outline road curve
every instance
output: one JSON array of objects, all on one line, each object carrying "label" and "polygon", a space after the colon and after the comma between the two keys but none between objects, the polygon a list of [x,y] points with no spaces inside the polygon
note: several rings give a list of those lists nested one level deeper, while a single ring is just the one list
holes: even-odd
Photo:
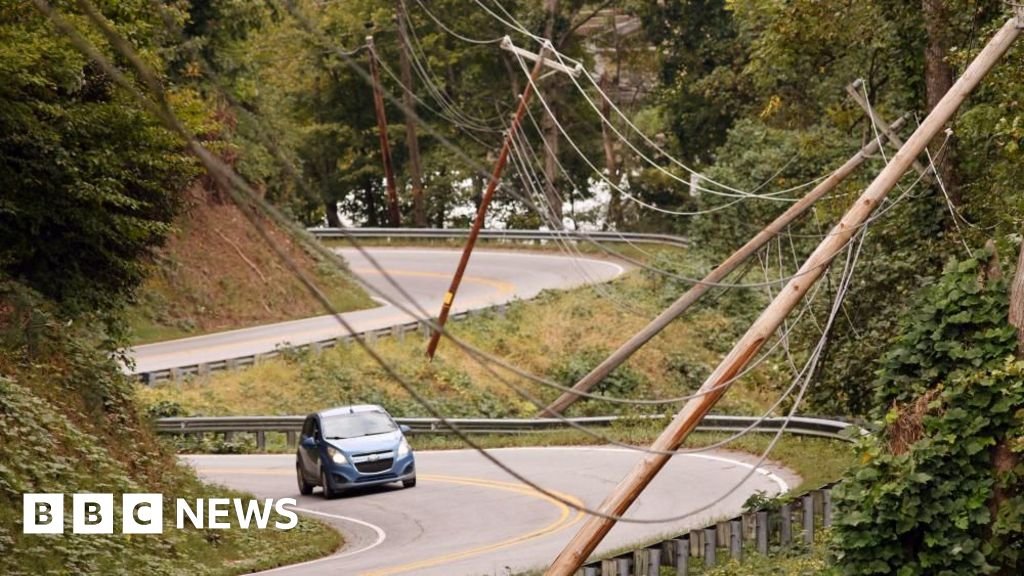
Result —
[{"label": "road curve", "polygon": [[[282,576],[309,576],[328,573],[369,576],[413,575],[434,576],[470,576],[506,574],[542,566],[555,557],[581,522],[582,514],[521,484],[471,450],[417,452],[418,486],[409,490],[395,486],[361,492],[325,502],[317,493],[310,497],[299,496],[295,485],[294,455],[185,456],[204,479],[253,493],[260,498],[296,497],[299,510],[335,525],[346,537],[346,546],[333,556],[266,572]],[[494,449],[496,457],[539,484],[570,500],[595,508],[642,455],[638,452],[615,448],[561,447]],[[688,514],[721,496],[751,471],[756,460],[747,455],[720,451],[674,457],[628,513],[635,518],[657,518]],[[707,510],[670,524],[618,524],[604,541],[598,553],[669,533],[700,527],[713,520],[737,514],[748,496],[760,490],[774,496],[799,480],[792,472],[772,464],[757,469],[734,494]]]},{"label": "road curve", "polygon": [[[565,289],[613,279],[624,272],[624,266],[612,261],[532,252],[477,250],[473,255],[453,307],[453,312],[483,308],[517,299],[531,299],[544,289]],[[269,352],[284,344],[299,345],[330,339],[347,334],[331,315],[304,319],[138,346],[128,352],[135,361],[134,374],[145,373]],[[364,283],[382,290],[388,297],[419,306],[430,316],[436,315],[458,262],[460,250],[368,248],[368,252],[411,297],[411,301],[403,297],[369,261],[354,249],[337,250],[349,263],[354,274]],[[343,314],[357,331],[381,329],[418,319],[389,304],[375,308]]]}]

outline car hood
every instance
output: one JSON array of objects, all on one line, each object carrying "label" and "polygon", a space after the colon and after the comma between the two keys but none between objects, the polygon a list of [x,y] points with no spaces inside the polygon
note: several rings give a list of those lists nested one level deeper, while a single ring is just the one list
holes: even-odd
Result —
[{"label": "car hood", "polygon": [[396,449],[402,436],[401,431],[396,430],[388,433],[344,439],[332,439],[326,440],[329,444],[342,451],[349,454],[358,454],[372,452],[380,452]]}]

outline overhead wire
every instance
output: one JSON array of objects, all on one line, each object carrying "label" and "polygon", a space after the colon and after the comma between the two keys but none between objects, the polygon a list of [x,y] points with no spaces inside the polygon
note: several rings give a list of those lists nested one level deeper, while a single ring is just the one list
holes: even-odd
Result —
[{"label": "overhead wire", "polygon": [[[86,39],[44,0],[32,0],[36,5],[72,42],[76,47],[99,64],[119,84],[128,91],[147,109],[159,118],[170,129],[187,140],[189,147],[218,180],[227,193],[236,201],[249,221],[278,257],[332,316],[355,337],[356,342],[394,379],[398,381],[414,399],[452,430],[461,439],[498,467],[535,490],[584,513],[634,523],[659,523],[675,519],[627,519],[586,508],[529,480],[477,445],[456,426],[444,416],[355,333],[345,319],[335,311],[327,298],[298,267],[288,254],[276,244],[256,217],[255,207],[263,208],[267,207],[242,178],[210,152],[178,121],[163,95],[159,84],[149,84],[157,100],[151,100],[141,92]],[[132,56],[131,47],[106,22],[87,0],[79,0],[93,23],[103,32],[118,51],[123,53],[148,81],[156,77],[146,73],[148,69],[140,59]]]},{"label": "overhead wire", "polygon": [[[152,100],[139,91],[130,80],[122,74],[86,39],[45,0],[33,0],[34,4],[69,38],[76,47],[96,62],[119,84],[133,95],[147,109],[155,115],[171,130],[185,139],[189,147],[232,196],[252,224],[280,258],[303,283],[306,288],[345,329],[354,335],[356,342],[394,379],[399,382],[414,399],[453,431],[462,440],[494,464],[525,484],[555,500],[591,515],[619,521],[638,523],[659,523],[686,518],[693,513],[666,519],[642,519],[626,518],[588,509],[551,492],[527,479],[478,446],[455,425],[444,417],[432,404],[407,382],[355,332],[342,315],[338,313],[319,289],[308,279],[291,259],[273,240],[256,217],[256,209],[262,210],[276,220],[282,216],[264,201],[229,167],[208,151],[176,118],[158,83],[153,83],[154,76],[137,56],[133,56],[130,46],[105,22],[88,0],[79,0],[90,19],[104,34],[115,49],[122,53],[137,70],[156,98]],[[799,397],[788,417],[791,417],[799,403]],[[775,444],[788,419],[769,448]]]}]

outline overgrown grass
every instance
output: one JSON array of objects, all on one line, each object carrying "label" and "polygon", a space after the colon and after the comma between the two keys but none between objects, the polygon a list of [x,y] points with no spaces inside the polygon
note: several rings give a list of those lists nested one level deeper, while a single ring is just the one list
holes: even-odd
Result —
[{"label": "overgrown grass", "polygon": [[[450,331],[465,342],[529,373],[568,387],[670,303],[685,286],[637,270],[611,283],[565,291],[547,291],[532,300],[511,303],[504,318],[491,314],[449,324]],[[246,370],[211,374],[141,389],[139,394],[147,404],[169,403],[188,415],[267,415],[302,414],[334,405],[362,402],[381,404],[398,417],[429,415],[372,358],[357,346],[349,345],[313,354],[287,354]],[[698,306],[635,354],[631,360],[592,391],[598,394],[635,398],[672,398],[694,392],[746,325],[748,316],[764,301],[761,292],[721,295],[710,304]],[[444,340],[433,363],[424,358],[425,342],[421,335],[409,334],[401,341],[383,337],[372,345],[381,356],[446,415],[468,417],[531,417],[561,392],[492,365],[486,365]],[[722,413],[757,414],[772,403],[789,374],[784,358],[771,357],[736,384],[716,409]],[[579,401],[569,412],[576,415],[631,413],[640,410],[601,400]],[[689,276],[703,273],[701,261],[659,254],[654,262]]]}]

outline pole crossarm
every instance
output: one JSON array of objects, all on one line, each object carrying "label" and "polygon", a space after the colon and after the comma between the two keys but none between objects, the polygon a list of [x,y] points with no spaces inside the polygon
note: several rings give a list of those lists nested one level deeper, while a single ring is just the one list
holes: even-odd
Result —
[{"label": "pole crossarm", "polygon": [[[864,85],[863,79],[858,79],[846,87],[847,92],[850,96],[865,112],[874,126],[880,133],[886,137],[890,146],[897,150],[904,145],[903,141],[884,121],[875,109],[861,93],[860,90]],[[916,159],[915,159],[912,165],[914,169],[927,183],[932,184],[935,182],[934,177],[929,169]]]},{"label": "pole crossarm", "polygon": [[540,54],[534,53],[522,48],[515,46],[509,36],[505,36],[502,40],[499,46],[503,49],[518,55],[533,62],[542,62],[544,66],[550,68],[554,71],[562,72],[576,78],[581,74],[586,73],[586,71],[582,64],[578,63],[572,67],[567,66],[559,62],[546,57],[542,58]]},{"label": "pole crossarm", "polygon": [[[822,197],[834,189],[854,171],[864,163],[870,155],[878,151],[880,145],[879,140],[872,140],[806,195],[777,218],[677,299],[674,303],[574,385],[572,392],[565,392],[538,415],[542,417],[560,414],[579,398],[581,393],[586,393],[689,308],[716,284],[720,282],[779,233],[809,209]],[[890,126],[886,133],[894,133],[905,124],[905,117],[901,117]]]},{"label": "pole crossarm", "polygon": [[805,262],[797,273],[777,295],[698,390],[699,397],[688,401],[652,445],[651,450],[617,486],[600,507],[601,516],[592,514],[547,570],[546,576],[571,576],[581,566],[615,524],[615,519],[626,512],[671,457],[663,452],[677,450],[693,429],[727,391],[729,382],[743,369],[781,325],[790,312],[821,276],[830,263],[847,245],[931,141],[939,132],[981,80],[1010,47],[1020,33],[1015,16],[1005,23],[910,137]]}]

